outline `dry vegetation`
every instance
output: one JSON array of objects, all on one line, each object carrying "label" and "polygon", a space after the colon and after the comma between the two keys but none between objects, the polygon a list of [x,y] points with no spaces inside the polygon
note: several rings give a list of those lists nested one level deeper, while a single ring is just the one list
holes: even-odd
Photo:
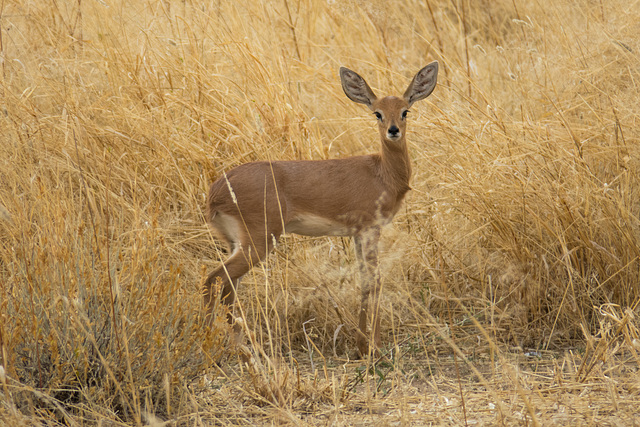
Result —
[{"label": "dry vegetation", "polygon": [[[0,418],[10,425],[120,425],[124,424],[183,425],[464,425],[634,425],[640,415],[639,333],[640,269],[640,6],[627,0],[453,1],[323,1],[3,0],[0,7]],[[441,62],[439,85],[429,100],[413,107],[408,138],[414,166],[413,191],[382,241],[383,335],[389,351],[382,360],[353,361],[355,314],[359,302],[353,249],[348,239],[287,236],[272,257],[244,279],[239,297],[258,363],[247,368],[227,346],[224,321],[206,329],[201,314],[200,283],[224,255],[204,223],[203,210],[207,185],[227,168],[257,159],[324,159],[371,152],[379,146],[373,117],[343,95],[336,70],[343,64],[362,74],[378,93],[401,92],[418,68],[435,59]]]}]

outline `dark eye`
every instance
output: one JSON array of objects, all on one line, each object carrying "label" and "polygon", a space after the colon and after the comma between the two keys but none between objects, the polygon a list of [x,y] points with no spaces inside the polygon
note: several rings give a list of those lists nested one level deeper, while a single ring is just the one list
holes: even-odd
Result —
[{"label": "dark eye", "polygon": [[382,116],[381,113],[377,112],[375,112],[374,115],[376,116],[377,120],[381,121],[382,120]]},{"label": "dark eye", "polygon": [[410,110],[406,110],[402,112],[402,118],[405,119],[406,119],[407,115],[409,111]]}]

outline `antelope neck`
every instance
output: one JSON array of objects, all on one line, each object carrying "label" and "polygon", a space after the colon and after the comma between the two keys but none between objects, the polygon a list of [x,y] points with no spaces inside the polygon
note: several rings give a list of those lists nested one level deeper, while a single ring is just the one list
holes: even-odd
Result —
[{"label": "antelope neck", "polygon": [[409,182],[412,170],[404,135],[397,141],[388,141],[382,140],[381,159],[381,164],[385,180],[400,196],[410,189]]}]

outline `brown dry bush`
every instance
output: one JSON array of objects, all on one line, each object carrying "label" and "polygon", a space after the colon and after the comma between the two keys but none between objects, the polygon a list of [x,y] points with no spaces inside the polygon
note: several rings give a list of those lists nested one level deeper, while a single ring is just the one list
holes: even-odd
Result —
[{"label": "brown dry bush", "polygon": [[[264,407],[286,408],[275,417],[281,424],[302,422],[295,413],[321,413],[319,420],[338,420],[340,403],[355,415],[364,408],[375,414],[370,396],[398,396],[418,383],[436,385],[442,355],[462,357],[476,383],[468,384],[472,402],[490,399],[496,405],[490,422],[562,422],[544,397],[571,380],[584,391],[592,378],[599,396],[616,396],[622,407],[634,398],[637,386],[608,379],[607,374],[625,372],[621,354],[636,365],[639,246],[638,103],[640,10],[624,1],[317,1],[250,2],[137,0],[133,1],[5,1],[0,4],[0,338],[4,404],[0,412],[21,422],[54,419],[71,425],[79,419],[153,423],[152,413],[184,423],[209,417],[214,422],[253,422],[271,414]],[[225,254],[207,230],[202,213],[208,184],[230,167],[258,159],[324,159],[373,152],[378,144],[373,120],[342,94],[336,71],[341,64],[360,72],[378,93],[402,92],[413,72],[435,58],[442,64],[438,87],[428,102],[412,108],[408,139],[414,167],[413,190],[391,227],[385,231],[381,249],[383,333],[394,355],[392,366],[331,372],[331,356],[343,357],[352,349],[358,298],[354,253],[348,239],[287,236],[268,261],[247,275],[239,290],[239,304],[264,369],[227,376],[223,385],[208,382],[215,362],[226,352],[224,323],[205,329],[201,315],[200,282]],[[582,347],[585,358],[570,352],[552,363],[543,393],[526,397],[530,385],[500,348],[505,344],[538,350]],[[491,353],[493,383],[466,357],[477,351]],[[517,397],[509,408],[499,401],[499,390],[511,387]],[[360,392],[369,371],[376,380],[369,394]],[[403,397],[397,407],[413,408],[415,396]],[[418,395],[454,393],[448,385]],[[454,425],[463,415],[444,405]],[[228,419],[207,410],[224,406]]]}]

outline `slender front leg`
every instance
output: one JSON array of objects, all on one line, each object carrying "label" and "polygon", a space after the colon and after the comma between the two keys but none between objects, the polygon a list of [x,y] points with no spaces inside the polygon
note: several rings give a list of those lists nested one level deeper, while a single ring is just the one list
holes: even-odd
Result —
[{"label": "slender front leg", "polygon": [[[365,357],[369,352],[370,348],[369,343],[373,341],[373,349],[377,351],[381,344],[380,331],[379,305],[380,281],[380,276],[378,266],[378,243],[380,235],[380,228],[373,228],[365,230],[354,237],[356,255],[359,265],[361,280],[361,309],[359,315],[359,332],[357,335],[356,342],[360,356]],[[371,336],[367,333],[369,298],[373,289],[372,331]]]}]

